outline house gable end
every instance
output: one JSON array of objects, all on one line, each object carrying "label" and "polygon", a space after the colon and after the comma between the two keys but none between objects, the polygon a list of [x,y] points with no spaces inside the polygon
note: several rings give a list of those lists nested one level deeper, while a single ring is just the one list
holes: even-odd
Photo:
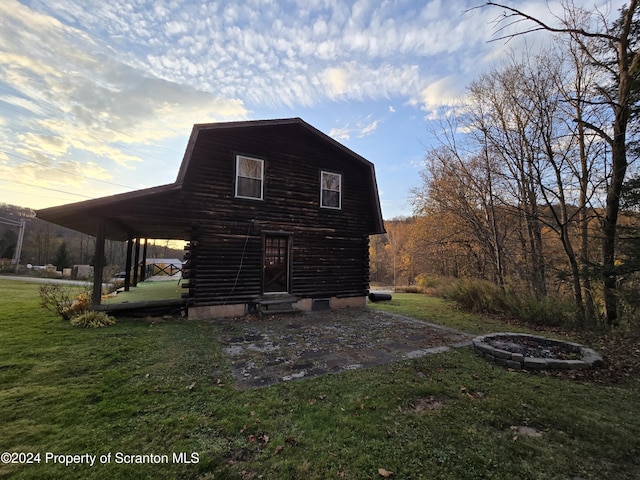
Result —
[{"label": "house gable end", "polygon": [[[183,189],[194,194],[210,204],[211,210],[222,215],[234,204],[247,206],[247,215],[258,215],[261,207],[257,205],[248,205],[237,195],[236,160],[238,155],[264,159],[264,208],[270,210],[271,216],[289,216],[295,222],[295,211],[305,210],[305,220],[317,219],[319,223],[324,223],[319,212],[321,201],[321,171],[333,172],[342,175],[344,208],[336,209],[359,217],[358,223],[369,234],[384,232],[373,164],[298,118],[278,120],[238,122],[194,125],[177,181],[182,184]],[[233,213],[242,217],[242,213],[236,208]],[[331,218],[336,219],[336,211]]]}]

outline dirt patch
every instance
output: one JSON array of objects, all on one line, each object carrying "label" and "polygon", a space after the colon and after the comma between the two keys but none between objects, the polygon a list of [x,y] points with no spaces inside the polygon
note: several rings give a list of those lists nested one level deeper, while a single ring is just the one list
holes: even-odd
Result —
[{"label": "dirt patch", "polygon": [[444,405],[444,401],[432,396],[424,398],[421,398],[414,402],[410,407],[411,407],[410,411],[418,413],[428,411],[436,411],[442,409]]},{"label": "dirt patch", "polygon": [[242,389],[267,386],[275,383],[384,364],[399,360],[422,357],[427,354],[445,351],[452,347],[468,345],[471,338],[468,334],[400,315],[366,309],[347,309],[325,312],[316,312],[286,316],[267,317],[263,320],[253,317],[223,321],[220,325],[221,329],[220,340],[230,360],[237,388]]}]

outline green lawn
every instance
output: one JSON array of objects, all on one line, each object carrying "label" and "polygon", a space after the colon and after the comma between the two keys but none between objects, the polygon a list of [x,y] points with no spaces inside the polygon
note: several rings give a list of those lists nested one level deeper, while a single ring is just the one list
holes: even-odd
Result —
[{"label": "green lawn", "polygon": [[184,290],[181,286],[181,282],[174,280],[168,281],[148,281],[138,283],[136,287],[131,287],[128,292],[122,292],[101,300],[103,304],[126,303],[130,303],[144,301],[151,301],[175,299],[180,299]]},{"label": "green lawn", "polygon": [[[0,477],[18,478],[156,479],[163,478],[208,479],[380,479],[379,468],[394,473],[393,479],[635,479],[640,475],[640,384],[635,379],[626,386],[603,386],[495,368],[465,348],[390,365],[286,383],[258,390],[236,391],[217,338],[218,326],[207,322],[121,320],[116,326],[97,330],[77,329],[38,308],[38,285],[0,280],[0,451],[40,454],[40,463],[26,465],[0,464]],[[475,331],[507,330],[513,328],[459,313],[444,302],[421,296],[394,295],[394,302],[384,308]],[[53,455],[97,455],[95,466],[53,464]],[[122,455],[155,454],[161,463],[131,463],[146,459]],[[532,427],[541,437],[524,436],[512,427]],[[173,454],[182,454],[198,463],[174,463]]]},{"label": "green lawn", "polygon": [[399,293],[393,293],[391,301],[370,304],[372,308],[376,308],[406,315],[429,322],[444,325],[471,333],[481,334],[500,331],[529,332],[531,331],[521,325],[507,323],[497,319],[461,311],[451,303],[446,302],[440,298],[417,294]]}]

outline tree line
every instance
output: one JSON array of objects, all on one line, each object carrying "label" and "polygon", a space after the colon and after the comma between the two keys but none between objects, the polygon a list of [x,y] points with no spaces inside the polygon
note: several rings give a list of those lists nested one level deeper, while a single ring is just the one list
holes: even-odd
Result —
[{"label": "tree line", "polygon": [[[17,222],[21,218],[27,219],[19,265],[23,267],[28,264],[39,266],[54,265],[58,271],[76,265],[90,265],[94,264],[95,237],[88,235],[35,218],[35,210],[7,204],[0,204],[0,217]],[[15,265],[11,264],[16,249],[18,237],[18,227],[0,223],[0,270],[11,272],[15,270]],[[126,243],[108,240],[105,243],[105,265],[109,265],[114,272],[125,269],[126,255]],[[182,250],[172,248],[168,241],[157,241],[149,244],[147,254],[148,258],[176,258],[181,259],[183,254]]]},{"label": "tree line", "polygon": [[[421,275],[484,278],[503,288],[525,288],[537,298],[556,297],[572,299],[579,325],[618,324],[624,290],[637,285],[639,181],[636,174],[640,58],[638,54],[639,27],[636,1],[631,1],[610,25],[599,12],[589,12],[566,3],[558,26],[551,26],[516,9],[490,2],[485,6],[502,9],[504,15],[496,21],[506,40],[538,29],[558,33],[552,45],[539,50],[510,55],[508,59],[469,83],[466,100],[457,105],[433,132],[437,145],[427,151],[419,185],[411,193],[414,217],[387,223],[387,237],[372,241],[372,277],[415,282]],[[532,28],[508,34],[509,27],[524,24]]]}]

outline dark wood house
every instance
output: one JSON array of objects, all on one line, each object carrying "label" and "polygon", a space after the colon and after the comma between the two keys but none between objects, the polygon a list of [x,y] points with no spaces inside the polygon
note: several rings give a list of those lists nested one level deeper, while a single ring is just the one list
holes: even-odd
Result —
[{"label": "dark wood house", "polygon": [[[194,126],[177,179],[172,184],[71,204],[39,210],[38,217],[97,237],[96,258],[102,258],[103,239],[133,241],[142,238],[187,240],[184,290],[190,318],[233,316],[286,303],[300,310],[365,305],[369,287],[369,235],[385,233],[373,164],[299,118],[288,119],[204,124]],[[99,286],[94,286],[94,303],[99,303]]]}]

